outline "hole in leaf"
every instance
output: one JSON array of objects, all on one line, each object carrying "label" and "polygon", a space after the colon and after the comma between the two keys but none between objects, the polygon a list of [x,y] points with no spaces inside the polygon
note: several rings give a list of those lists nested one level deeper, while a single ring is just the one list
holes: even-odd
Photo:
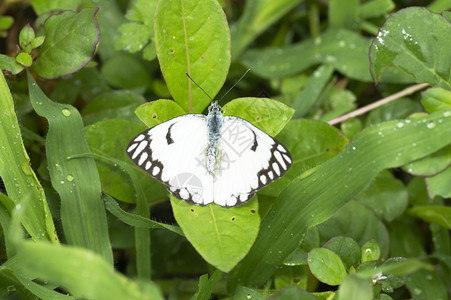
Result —
[{"label": "hole in leaf", "polygon": [[234,221],[236,217],[235,216],[230,219],[233,221]]},{"label": "hole in leaf", "polygon": [[194,209],[191,208],[191,210],[190,208],[191,212],[194,212]]},{"label": "hole in leaf", "polygon": [[251,209],[250,212],[252,213],[256,213],[255,209]]},{"label": "hole in leaf", "polygon": [[153,113],[152,118],[155,118],[153,119],[157,118],[157,114],[155,113]]}]

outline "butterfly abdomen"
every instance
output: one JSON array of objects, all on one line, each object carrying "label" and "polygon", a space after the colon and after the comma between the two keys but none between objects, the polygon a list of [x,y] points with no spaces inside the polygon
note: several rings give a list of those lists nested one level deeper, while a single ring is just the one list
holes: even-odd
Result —
[{"label": "butterfly abdomen", "polygon": [[220,137],[221,137],[221,132],[223,120],[222,112],[214,110],[209,113],[207,117],[208,141],[207,160],[207,171],[211,174],[213,174],[215,170],[217,149]]}]

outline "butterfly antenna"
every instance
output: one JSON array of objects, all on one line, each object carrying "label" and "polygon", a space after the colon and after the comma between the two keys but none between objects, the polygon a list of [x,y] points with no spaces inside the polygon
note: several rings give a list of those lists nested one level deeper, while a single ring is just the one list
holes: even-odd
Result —
[{"label": "butterfly antenna", "polygon": [[205,93],[212,102],[213,100],[209,95],[200,85],[195,82],[189,74],[187,71],[186,74],[191,81]]},{"label": "butterfly antenna", "polygon": [[235,87],[246,75],[250,70],[251,69],[247,69],[247,70],[234,85],[217,101],[219,102]]}]

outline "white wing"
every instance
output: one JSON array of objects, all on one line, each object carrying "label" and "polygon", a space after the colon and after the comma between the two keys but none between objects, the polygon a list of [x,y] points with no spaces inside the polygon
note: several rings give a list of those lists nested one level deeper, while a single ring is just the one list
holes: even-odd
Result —
[{"label": "white wing", "polygon": [[224,206],[236,206],[251,199],[258,190],[284,175],[293,162],[287,149],[279,142],[245,120],[237,117],[227,116],[224,119],[218,151],[219,151],[217,168],[214,181],[214,202],[219,205]]},{"label": "white wing", "polygon": [[213,202],[213,178],[206,170],[206,153],[208,142],[206,116],[199,114],[188,114],[177,117],[153,127],[137,135],[130,143],[127,148],[127,153],[133,162],[148,173],[153,177],[164,184],[173,195],[180,199],[197,204],[205,205],[209,203]]},{"label": "white wing", "polygon": [[216,167],[213,175],[208,172],[206,162],[208,143],[207,117],[198,113],[180,116],[160,124],[137,135],[130,143],[127,148],[127,153],[133,162],[167,187],[170,192],[178,198],[194,204],[205,205],[213,202],[221,206],[229,207],[239,205],[251,199],[257,191],[283,175],[291,165],[291,156],[285,147],[267,134],[241,118],[229,116],[224,117],[218,149]]}]

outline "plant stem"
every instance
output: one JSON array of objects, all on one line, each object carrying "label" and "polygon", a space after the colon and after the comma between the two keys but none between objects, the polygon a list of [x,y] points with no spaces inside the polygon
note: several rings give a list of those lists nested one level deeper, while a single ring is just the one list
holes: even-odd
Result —
[{"label": "plant stem", "polygon": [[354,111],[347,114],[343,115],[328,122],[329,125],[334,125],[342,122],[350,118],[358,116],[363,114],[376,108],[398,99],[407,95],[409,95],[426,87],[430,85],[427,83],[420,83],[422,84],[417,84],[409,87],[399,92],[379,100],[366,106],[360,108]]}]

